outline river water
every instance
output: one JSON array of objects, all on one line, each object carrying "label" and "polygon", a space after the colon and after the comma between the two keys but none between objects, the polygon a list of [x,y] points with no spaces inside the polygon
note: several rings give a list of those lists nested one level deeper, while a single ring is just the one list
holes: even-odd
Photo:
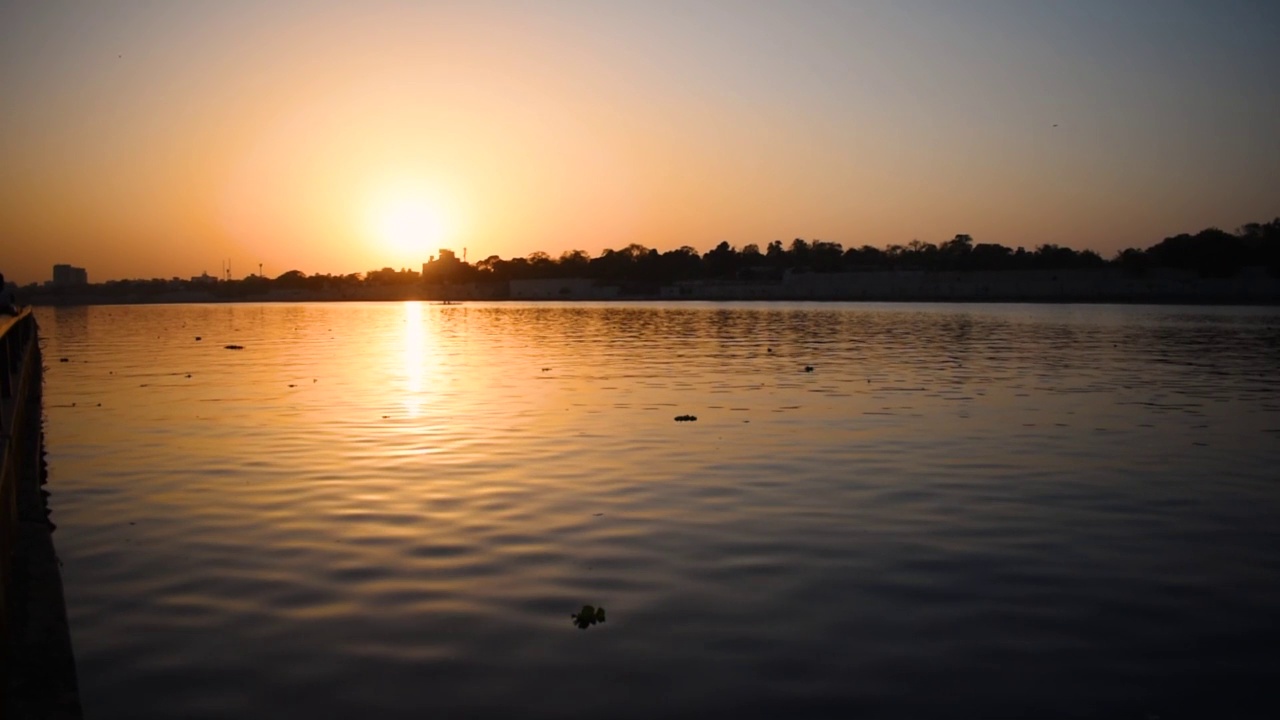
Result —
[{"label": "river water", "polygon": [[[39,310],[45,357],[49,485],[84,706],[91,718],[750,717],[1266,717],[1280,708],[1280,310],[1247,308],[880,304],[325,304],[102,306]],[[606,609],[605,621],[580,629],[570,616],[587,604]]]}]

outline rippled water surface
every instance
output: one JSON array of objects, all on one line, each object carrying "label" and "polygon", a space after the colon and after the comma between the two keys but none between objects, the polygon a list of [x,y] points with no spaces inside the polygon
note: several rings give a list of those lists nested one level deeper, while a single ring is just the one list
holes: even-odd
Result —
[{"label": "rippled water surface", "polygon": [[[840,717],[1271,716],[1280,702],[1280,314],[1276,310],[1065,306],[649,304],[585,305],[310,304],[98,307],[42,310],[50,485],[84,705],[91,718]],[[607,609],[607,621],[579,630],[570,616],[587,604]]]}]

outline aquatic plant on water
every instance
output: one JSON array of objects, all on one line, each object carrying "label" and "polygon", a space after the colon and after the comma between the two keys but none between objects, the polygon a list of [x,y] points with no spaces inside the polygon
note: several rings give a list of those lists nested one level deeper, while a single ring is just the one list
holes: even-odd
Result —
[{"label": "aquatic plant on water", "polygon": [[593,625],[600,623],[604,623],[607,618],[604,607],[596,608],[591,605],[584,605],[579,613],[571,614],[571,618],[577,627],[584,630]]}]

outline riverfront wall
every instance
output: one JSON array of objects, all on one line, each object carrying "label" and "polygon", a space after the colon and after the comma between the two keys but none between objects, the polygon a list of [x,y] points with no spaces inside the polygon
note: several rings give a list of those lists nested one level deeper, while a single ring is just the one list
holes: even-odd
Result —
[{"label": "riverfront wall", "polygon": [[1081,270],[999,271],[948,272],[916,270],[827,273],[786,273],[779,282],[690,282],[661,289],[664,299],[737,300],[922,301],[997,302],[1156,303],[1280,304],[1280,278],[1268,274],[1264,268],[1246,268],[1232,278],[1202,277],[1195,273],[1161,268],[1137,276],[1115,268]]},{"label": "riverfront wall", "polygon": [[58,561],[52,542],[53,523],[49,519],[47,494],[42,488],[47,476],[43,450],[42,415],[42,388],[43,370],[36,322],[29,308],[15,317],[0,315],[0,457],[0,638],[3,642],[3,671],[0,675],[0,717],[17,720],[29,718],[80,718],[81,714],[74,663]]}]

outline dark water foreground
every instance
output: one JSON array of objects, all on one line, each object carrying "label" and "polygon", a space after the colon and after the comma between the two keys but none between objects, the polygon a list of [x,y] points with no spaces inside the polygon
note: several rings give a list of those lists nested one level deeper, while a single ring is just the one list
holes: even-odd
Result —
[{"label": "dark water foreground", "polygon": [[92,717],[1079,717],[1272,717],[1280,707],[1273,681],[1280,673],[1280,485],[1280,312],[1260,309],[946,305],[503,305],[354,304],[106,307],[45,309],[49,462],[85,710]]}]

